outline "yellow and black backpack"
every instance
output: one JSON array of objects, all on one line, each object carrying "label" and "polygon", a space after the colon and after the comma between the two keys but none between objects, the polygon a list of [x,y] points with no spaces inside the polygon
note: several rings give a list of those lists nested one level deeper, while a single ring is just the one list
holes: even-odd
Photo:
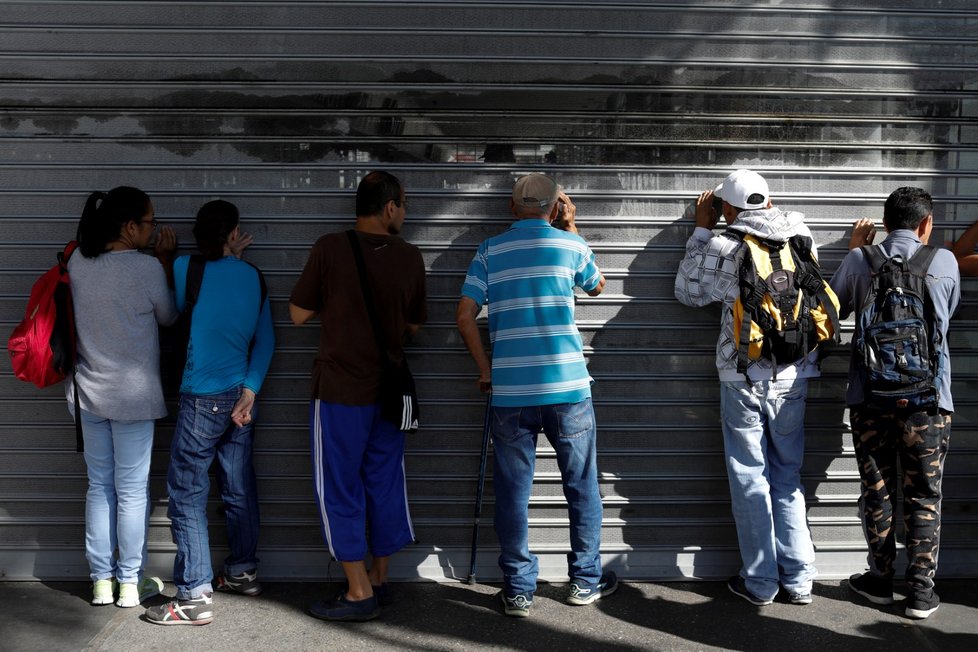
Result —
[{"label": "yellow and black backpack", "polygon": [[796,363],[818,347],[824,352],[825,343],[839,343],[838,299],[822,277],[809,237],[796,235],[784,242],[770,241],[728,230],[726,234],[740,239],[746,247],[739,271],[740,294],[733,307],[733,340],[737,347],[737,370],[746,375],[749,363],[762,359],[769,359],[774,367],[774,379],[779,365]]}]

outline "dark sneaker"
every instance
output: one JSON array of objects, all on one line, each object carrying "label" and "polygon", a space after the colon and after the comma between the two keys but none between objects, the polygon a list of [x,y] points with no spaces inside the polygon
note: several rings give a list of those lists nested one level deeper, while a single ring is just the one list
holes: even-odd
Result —
[{"label": "dark sneaker", "polygon": [[602,575],[600,581],[596,584],[590,584],[577,580],[570,582],[569,594],[565,601],[568,604],[578,606],[590,604],[602,598],[612,594],[618,589],[618,582],[616,574],[612,571],[608,571]]},{"label": "dark sneaker", "polygon": [[256,568],[234,576],[228,575],[224,571],[215,578],[216,590],[223,592],[236,593],[252,597],[259,596],[262,592],[262,586],[257,580],[257,575]]},{"label": "dark sneaker", "polygon": [[533,597],[531,593],[521,593],[511,597],[506,596],[504,591],[499,593],[504,606],[504,612],[507,616],[523,618],[528,617],[533,603]]},{"label": "dark sneaker", "polygon": [[812,603],[813,600],[811,592],[807,593],[789,593],[789,602],[794,605],[808,605]]},{"label": "dark sneaker", "polygon": [[746,586],[745,579],[738,574],[730,578],[727,583],[727,587],[731,592],[756,606],[764,606],[772,604],[773,599],[763,599],[753,594]]},{"label": "dark sneaker", "polygon": [[849,588],[856,593],[860,594],[871,602],[878,605],[889,605],[894,603],[891,579],[873,575],[869,572],[851,575],[848,581]]},{"label": "dark sneaker", "polygon": [[213,619],[212,594],[204,594],[198,598],[189,600],[175,600],[159,606],[147,608],[145,612],[145,618],[150,622],[161,625],[203,625],[211,623]]},{"label": "dark sneaker", "polygon": [[915,592],[907,599],[906,604],[905,614],[907,618],[918,619],[925,619],[939,609],[940,599],[936,592],[932,589],[925,592]]},{"label": "dark sneaker", "polygon": [[376,596],[372,596],[366,599],[358,601],[347,600],[345,593],[331,601],[318,601],[309,606],[308,610],[311,615],[322,620],[360,622],[372,620],[379,615],[379,605]]}]

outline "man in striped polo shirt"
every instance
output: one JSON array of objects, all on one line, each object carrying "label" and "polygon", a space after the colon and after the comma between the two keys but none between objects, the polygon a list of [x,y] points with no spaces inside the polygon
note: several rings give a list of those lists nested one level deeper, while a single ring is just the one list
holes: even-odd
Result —
[{"label": "man in striped polo shirt", "polygon": [[[575,222],[576,207],[553,179],[539,173],[518,178],[509,204],[516,221],[507,231],[482,243],[467,272],[457,311],[458,328],[480,371],[478,383],[483,392],[492,391],[492,429],[494,452],[495,528],[501,547],[499,562],[505,578],[501,599],[507,616],[527,617],[536,587],[538,560],[528,549],[528,505],[533,479],[537,438],[541,429],[556,451],[569,511],[571,548],[568,558],[570,588],[566,603],[585,606],[618,589],[614,572],[601,573],[600,549],[602,506],[598,486],[595,419],[590,394],[591,381],[583,355],[581,337],[574,320],[574,287],[580,287],[590,296],[598,296],[606,284],[589,247],[577,233]],[[476,320],[483,304],[487,304],[492,363],[484,350]]]}]

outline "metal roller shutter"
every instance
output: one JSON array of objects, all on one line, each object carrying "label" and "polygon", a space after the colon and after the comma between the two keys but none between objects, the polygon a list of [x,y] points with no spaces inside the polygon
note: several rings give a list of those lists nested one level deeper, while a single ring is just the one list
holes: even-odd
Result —
[{"label": "metal roller shutter", "polygon": [[[972,0],[862,2],[821,0],[785,3],[512,1],[344,2],[103,2],[38,0],[0,3],[0,336],[20,320],[31,283],[73,232],[87,192],[123,184],[140,186],[153,197],[158,220],[174,225],[186,247],[195,210],[212,197],[236,202],[257,242],[246,255],[267,273],[279,346],[264,393],[256,456],[263,513],[262,570],[264,577],[321,578],[329,566],[311,496],[305,397],[318,326],[295,328],[288,321],[286,299],[315,237],[351,224],[355,183],[368,169],[385,168],[403,178],[412,201],[404,236],[422,249],[429,272],[430,321],[409,347],[425,413],[424,429],[408,441],[409,490],[419,543],[394,558],[398,578],[465,576],[483,410],[472,365],[455,330],[453,312],[466,266],[480,241],[507,228],[507,199],[514,176],[533,169],[555,174],[579,205],[579,223],[609,281],[603,296],[579,299],[577,314],[593,376],[605,512],[604,556],[625,578],[723,577],[739,563],[718,428],[718,390],[713,358],[719,312],[684,308],[673,299],[673,278],[693,223],[681,218],[695,196],[735,167],[753,167],[769,179],[776,203],[805,212],[830,272],[845,253],[848,226],[856,217],[881,215],[882,200],[897,185],[921,185],[937,199],[935,241],[954,239],[978,217],[978,12]],[[13,379],[6,355],[0,363],[0,578],[86,577],[83,549],[85,473],[59,387],[42,392]],[[821,577],[839,577],[862,567],[865,551],[855,512],[858,484],[843,402],[845,355],[829,358],[823,379],[812,386],[804,476]],[[951,332],[957,413],[945,485],[942,574],[978,573],[978,438],[975,397],[976,285],[966,281],[962,311]],[[541,555],[542,576],[560,580],[565,574],[566,516],[553,451],[542,443],[531,505],[531,547]],[[152,472],[151,571],[169,576],[173,550],[166,517],[165,475],[172,417],[159,424]],[[480,578],[496,578],[494,535],[487,517],[481,535]],[[211,526],[217,560],[224,534],[214,499]]]}]

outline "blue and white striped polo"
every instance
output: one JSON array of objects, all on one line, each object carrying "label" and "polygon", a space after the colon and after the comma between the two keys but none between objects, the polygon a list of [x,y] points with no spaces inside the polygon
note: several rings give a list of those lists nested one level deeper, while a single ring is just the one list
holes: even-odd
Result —
[{"label": "blue and white striped polo", "polygon": [[592,252],[584,240],[577,235],[553,228],[540,218],[516,221],[509,230],[482,243],[468,270],[461,293],[480,305],[487,304],[492,356],[493,405],[515,407],[578,402],[590,397],[590,378],[583,355],[581,337],[574,320],[574,286],[590,291],[597,287],[601,277]]}]

